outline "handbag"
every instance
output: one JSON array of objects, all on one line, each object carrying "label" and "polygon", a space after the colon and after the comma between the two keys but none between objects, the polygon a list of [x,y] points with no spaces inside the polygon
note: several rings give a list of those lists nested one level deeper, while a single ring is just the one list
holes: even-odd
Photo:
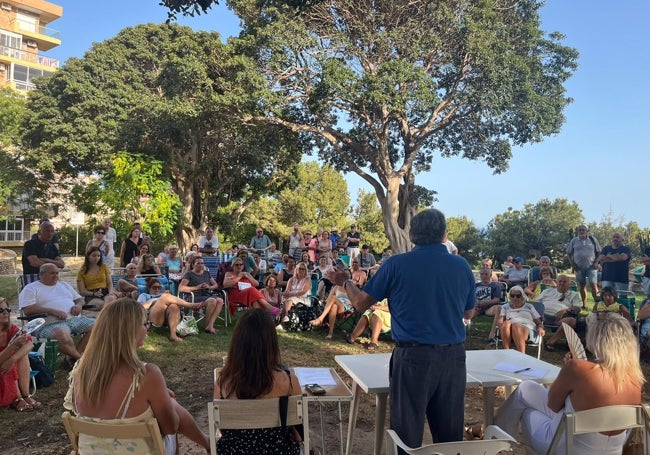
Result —
[{"label": "handbag", "polygon": [[177,326],[176,331],[177,335],[181,337],[185,337],[191,335],[198,335],[199,331],[197,322],[194,316],[188,315],[190,316],[184,316]]}]

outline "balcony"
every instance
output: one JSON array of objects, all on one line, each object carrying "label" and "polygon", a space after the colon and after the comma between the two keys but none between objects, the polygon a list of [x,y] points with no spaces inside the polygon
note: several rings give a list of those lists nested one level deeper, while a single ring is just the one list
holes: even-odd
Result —
[{"label": "balcony", "polygon": [[60,31],[55,30],[50,28],[46,26],[39,25],[18,19],[13,19],[10,23],[13,27],[14,31],[19,32],[36,34],[44,36],[55,39],[60,41]]},{"label": "balcony", "polygon": [[0,46],[0,56],[10,57],[20,62],[27,62],[37,64],[49,68],[58,69],[60,64],[58,59],[47,57],[40,55],[36,52],[31,52],[20,49],[4,46]]}]

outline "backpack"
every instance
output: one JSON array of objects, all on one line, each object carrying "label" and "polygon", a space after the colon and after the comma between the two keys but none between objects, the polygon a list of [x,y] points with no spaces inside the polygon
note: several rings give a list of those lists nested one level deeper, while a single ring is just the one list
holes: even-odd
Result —
[{"label": "backpack", "polygon": [[301,303],[298,303],[288,312],[289,322],[285,323],[286,329],[293,332],[306,331],[310,331],[313,327],[308,323],[317,317],[315,309]]},{"label": "backpack", "polygon": [[50,386],[54,381],[54,374],[46,364],[43,357],[37,352],[29,352],[29,358],[30,366],[31,370],[37,373],[34,378],[37,389],[44,388]]}]

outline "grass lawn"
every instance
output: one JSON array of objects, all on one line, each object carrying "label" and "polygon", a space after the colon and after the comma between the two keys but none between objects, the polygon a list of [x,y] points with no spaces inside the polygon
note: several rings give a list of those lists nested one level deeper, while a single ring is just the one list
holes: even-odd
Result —
[{"label": "grass lawn", "polygon": [[[213,397],[213,368],[222,366],[222,359],[227,353],[234,325],[225,328],[220,320],[217,325],[219,332],[215,335],[201,334],[186,338],[185,343],[170,343],[165,332],[151,331],[140,353],[144,361],[156,363],[161,369],[170,388],[176,392],[178,401],[190,411],[203,429],[207,431],[207,418],[206,405]],[[37,391],[35,398],[44,404],[44,410],[21,414],[5,408],[0,410],[0,421],[6,424],[0,426],[0,454],[18,454],[67,455],[71,451],[60,417],[63,410],[62,404],[67,387],[67,372],[59,367],[53,386]],[[278,332],[283,361],[290,366],[307,366],[334,367],[349,385],[350,380],[335,363],[334,356],[341,354],[359,354],[367,352],[362,344],[346,344],[342,333],[337,331],[332,341],[324,340],[327,330],[320,328],[310,332]],[[466,346],[470,349],[494,349],[486,345],[486,340],[493,318],[482,316],[474,319]],[[374,396],[364,394],[361,401],[356,433],[371,432],[374,425]],[[482,397],[480,389],[468,389],[467,400],[468,419],[482,415]],[[0,295],[15,296],[15,277],[0,276]],[[542,360],[561,366],[565,350],[556,352],[542,351]],[[393,342],[381,340],[378,352],[388,353],[392,350]],[[360,455],[370,453],[371,447],[359,446],[355,443],[354,453]],[[70,271],[64,274],[69,278],[75,275],[79,266],[70,266]],[[200,453],[186,447],[181,447],[181,453]],[[650,364],[643,363],[645,374],[650,373]],[[644,402],[648,401],[647,386],[644,393]],[[529,354],[536,355],[536,348],[530,348]],[[637,307],[641,300],[642,295],[637,295]],[[18,308],[13,298],[11,308]],[[344,410],[347,421],[347,406]],[[589,296],[590,306],[594,304]]]}]

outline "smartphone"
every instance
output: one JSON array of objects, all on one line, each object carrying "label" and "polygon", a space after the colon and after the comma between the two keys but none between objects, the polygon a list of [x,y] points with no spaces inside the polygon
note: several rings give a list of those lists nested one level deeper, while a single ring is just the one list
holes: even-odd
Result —
[{"label": "smartphone", "polygon": [[305,384],[305,389],[314,395],[318,396],[326,394],[326,390],[317,384]]}]

